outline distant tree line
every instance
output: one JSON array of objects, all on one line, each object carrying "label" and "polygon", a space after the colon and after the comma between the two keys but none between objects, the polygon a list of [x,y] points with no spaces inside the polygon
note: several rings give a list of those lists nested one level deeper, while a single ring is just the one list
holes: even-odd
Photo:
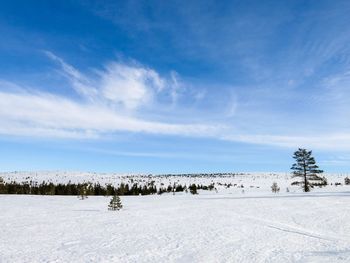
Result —
[{"label": "distant tree line", "polygon": [[109,184],[103,186],[98,183],[93,184],[91,183],[79,183],[55,184],[51,182],[44,182],[40,183],[26,182],[19,183],[15,181],[7,182],[0,180],[0,194],[19,194],[42,195],[81,195],[83,191],[85,195],[108,196],[121,195],[119,196],[128,195],[145,195],[180,192],[187,192],[189,191],[193,194],[197,194],[197,189],[206,190],[214,190],[214,184],[207,185],[191,184],[190,186],[178,184],[169,185],[166,187],[163,186],[157,187],[153,182],[143,185],[135,183],[129,185],[128,183],[122,183],[116,186]]}]

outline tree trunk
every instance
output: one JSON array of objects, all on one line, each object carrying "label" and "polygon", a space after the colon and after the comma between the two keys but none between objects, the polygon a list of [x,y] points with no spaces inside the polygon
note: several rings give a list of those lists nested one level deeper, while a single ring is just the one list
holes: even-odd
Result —
[{"label": "tree trunk", "polygon": [[307,183],[309,182],[307,182],[306,171],[306,164],[304,160],[303,170],[304,168],[304,192],[308,192],[309,190]]}]

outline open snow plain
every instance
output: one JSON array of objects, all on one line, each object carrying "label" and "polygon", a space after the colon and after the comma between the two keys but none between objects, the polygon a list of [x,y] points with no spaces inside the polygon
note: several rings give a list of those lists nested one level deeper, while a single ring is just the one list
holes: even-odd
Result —
[{"label": "open snow plain", "polygon": [[[80,200],[73,196],[0,195],[0,262],[172,262],[350,262],[350,186],[318,188],[305,194],[296,188],[287,193],[282,187],[280,194],[274,194],[268,189],[272,181],[277,181],[281,186],[287,179],[283,176],[276,178],[263,177],[258,180],[262,187],[247,187],[244,193],[239,189],[232,188],[216,191],[200,191],[198,195],[182,193],[144,196],[121,196],[124,207],[121,211],[108,211],[107,206],[110,198],[91,196],[85,200]],[[252,184],[252,177],[247,176],[248,185]],[[237,177],[231,180],[245,180]],[[266,181],[264,185],[262,178]]]}]

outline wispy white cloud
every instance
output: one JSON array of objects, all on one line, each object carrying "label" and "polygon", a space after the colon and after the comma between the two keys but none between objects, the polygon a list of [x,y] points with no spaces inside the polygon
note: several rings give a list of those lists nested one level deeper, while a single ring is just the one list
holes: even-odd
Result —
[{"label": "wispy white cloud", "polygon": [[109,108],[99,105],[80,103],[55,95],[43,93],[31,94],[26,92],[14,93],[0,92],[0,99],[1,103],[0,112],[0,133],[7,135],[46,137],[71,138],[86,139],[86,138],[95,139],[102,138],[117,132],[127,131],[128,132],[142,132],[152,134],[214,138],[222,140],[255,144],[270,145],[292,148],[301,146],[316,149],[337,149],[342,150],[350,148],[350,134],[330,134],[315,136],[294,136],[274,135],[244,134],[225,125],[166,123],[143,120],[128,116],[121,115]]},{"label": "wispy white cloud", "polygon": [[62,74],[67,78],[70,80],[73,89],[80,95],[89,100],[93,101],[97,95],[98,94],[98,90],[97,89],[92,87],[91,81],[80,72],[71,65],[67,63],[61,58],[57,56],[53,53],[49,51],[44,51],[45,54],[52,60],[56,62],[60,65],[62,69],[61,74]]},{"label": "wispy white cloud", "polygon": [[107,66],[105,71],[101,72],[101,79],[98,85],[102,96],[106,99],[114,103],[119,103],[128,109],[135,109],[143,105],[146,105],[152,101],[155,93],[162,91],[165,85],[165,80],[160,77],[158,73],[151,69],[139,66],[131,66],[114,62]]},{"label": "wispy white cloud", "polygon": [[51,137],[92,138],[101,137],[102,135],[120,131],[139,132],[158,134],[199,136],[212,135],[217,128],[209,125],[193,124],[178,124],[164,123],[144,120],[125,115],[119,114],[111,108],[103,106],[99,104],[87,103],[80,103],[55,95],[44,93],[31,94],[23,91],[19,93],[0,92],[0,101],[2,101],[0,109],[0,133],[10,135],[28,135],[47,136]]},{"label": "wispy white cloud", "polygon": [[179,95],[180,90],[181,88],[181,84],[178,78],[178,74],[174,71],[172,71],[171,74],[171,82],[172,82],[170,86],[171,86],[171,90],[170,93],[173,105],[174,104],[177,102]]},{"label": "wispy white cloud", "polygon": [[350,70],[346,70],[346,71],[338,73],[328,76],[324,78],[321,84],[325,90],[326,96],[329,100],[337,101],[339,103],[346,103],[350,102]]},{"label": "wispy white cloud", "polygon": [[[222,116],[215,121],[209,121],[203,108],[197,109],[198,116],[191,116],[191,112],[179,99],[185,90],[176,73],[171,73],[169,77],[162,76],[154,70],[135,63],[112,62],[106,65],[103,70],[99,70],[93,77],[88,77],[62,59],[50,52],[45,54],[61,65],[61,72],[71,83],[74,90],[81,96],[82,100],[75,100],[67,96],[35,91],[7,81],[0,81],[0,134],[9,135],[72,138],[104,138],[119,132],[134,132],[180,136],[202,137],[220,140],[294,148],[302,146],[317,149],[337,149],[341,150],[350,148],[350,136],[346,129],[335,131],[320,130],[316,135],[309,131],[295,128],[293,133],[288,125],[289,120],[276,120],[276,114],[248,103],[248,111],[239,104],[239,97],[232,92],[222,95],[230,99],[226,105],[221,100],[218,106],[223,109],[217,114]],[[144,114],[145,107],[157,114],[163,114],[159,109],[163,105],[160,101],[164,93],[168,94],[168,104],[175,104],[170,111],[164,112],[163,116],[154,118],[152,114]],[[347,78],[347,74],[325,80],[328,86],[336,84]],[[199,100],[195,92],[190,92],[185,96],[192,96],[193,101]]]},{"label": "wispy white cloud", "polygon": [[162,77],[154,70],[144,66],[134,61],[124,62],[111,62],[104,66],[103,70],[95,70],[95,77],[88,77],[56,55],[49,51],[43,51],[47,56],[61,66],[62,74],[70,81],[72,86],[77,93],[85,98],[95,102],[99,101],[104,103],[111,104],[115,107],[132,111],[145,106],[149,106],[155,103],[159,93],[167,93],[171,103],[175,104],[179,96],[179,90],[182,86],[178,75],[175,71],[171,71],[169,77]]},{"label": "wispy white cloud", "polygon": [[169,79],[163,78],[154,70],[135,63],[128,63],[113,62],[106,65],[103,70],[97,71],[97,77],[88,77],[56,55],[48,51],[44,51],[48,57],[60,65],[62,74],[70,81],[72,87],[82,99],[78,101],[65,97],[50,93],[39,92],[32,89],[28,89],[7,81],[0,81],[0,133],[10,135],[40,136],[74,138],[100,138],[104,135],[122,131],[187,136],[211,136],[216,133],[217,126],[206,124],[163,122],[149,120],[143,116],[138,116],[137,110],[144,106],[151,106],[158,94],[166,90],[173,97],[179,85],[176,74],[172,72]]},{"label": "wispy white cloud", "polygon": [[342,150],[346,150],[350,148],[350,134],[346,133],[329,133],[331,134],[307,135],[294,136],[292,135],[264,135],[256,134],[252,135],[248,134],[236,134],[224,135],[222,139],[233,141],[237,141],[255,144],[266,145],[270,145],[282,147],[293,148],[303,147],[313,149]]}]

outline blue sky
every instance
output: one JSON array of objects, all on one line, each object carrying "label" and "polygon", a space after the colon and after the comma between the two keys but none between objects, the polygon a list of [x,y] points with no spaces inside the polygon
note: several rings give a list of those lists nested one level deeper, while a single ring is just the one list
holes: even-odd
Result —
[{"label": "blue sky", "polygon": [[0,2],[0,170],[70,170],[160,173],[250,171],[288,171],[292,163],[291,155],[299,146],[312,149],[321,167],[328,172],[350,172],[350,162],[350,5],[348,1],[118,1],[4,1]]}]

